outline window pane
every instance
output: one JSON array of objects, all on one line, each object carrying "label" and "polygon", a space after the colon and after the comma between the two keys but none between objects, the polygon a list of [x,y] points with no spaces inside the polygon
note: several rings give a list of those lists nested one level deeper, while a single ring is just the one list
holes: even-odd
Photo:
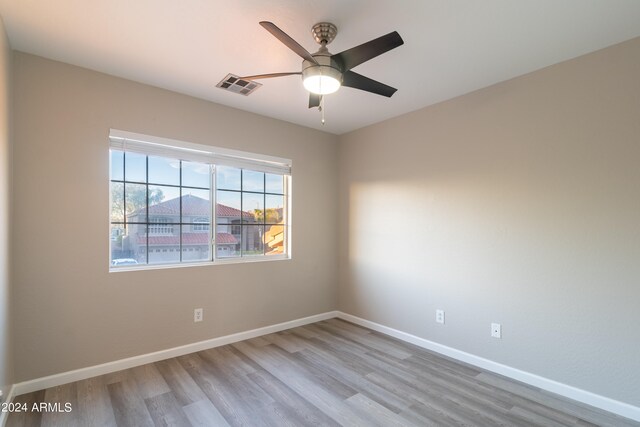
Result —
[{"label": "window pane", "polygon": [[146,222],[146,198],[147,192],[146,185],[142,184],[131,184],[127,183],[125,186],[125,211],[127,218],[127,222]]},{"label": "window pane", "polygon": [[180,160],[161,157],[148,156],[148,182],[151,183],[157,184],[180,185]]},{"label": "window pane", "polygon": [[240,257],[241,231],[241,226],[237,224],[235,225],[230,223],[228,224],[220,224],[216,226],[216,257],[221,258]]},{"label": "window pane", "polygon": [[242,226],[243,233],[242,238],[243,256],[250,256],[263,255],[263,230],[264,230],[263,226],[253,225],[248,225],[246,226]]},{"label": "window pane", "polygon": [[264,194],[243,193],[243,211],[250,215],[243,215],[243,221],[246,223],[262,223],[264,219]]},{"label": "window pane", "polygon": [[201,190],[188,188],[184,188],[182,191],[183,196],[182,199],[182,223],[203,222],[210,222],[211,209],[210,196],[209,190]]},{"label": "window pane", "polygon": [[110,184],[111,194],[111,207],[110,222],[124,222],[124,184],[111,182]]},{"label": "window pane", "polygon": [[141,154],[126,152],[125,155],[125,180],[128,181],[142,182],[146,182],[146,156]]},{"label": "window pane", "polygon": [[210,239],[209,225],[206,223],[206,230],[193,230],[194,225],[183,225],[182,234],[182,259],[184,262],[193,261],[206,261],[211,260],[210,249],[211,237]]},{"label": "window pane", "polygon": [[225,166],[216,166],[216,185],[218,189],[237,190],[241,189],[241,169]]},{"label": "window pane", "polygon": [[266,214],[266,223],[270,223],[275,224],[283,222],[284,204],[284,196],[267,195],[265,196],[266,202],[266,206],[265,210]]},{"label": "window pane", "polygon": [[223,191],[217,191],[217,214],[218,218],[234,218],[241,219],[241,193],[237,192]]},{"label": "window pane", "polygon": [[148,250],[149,264],[170,263],[176,263],[180,261],[180,225],[154,224],[149,224]]},{"label": "window pane", "polygon": [[124,180],[124,152],[115,150],[110,150],[110,180]]},{"label": "window pane", "polygon": [[282,175],[272,174],[266,173],[265,176],[266,187],[265,190],[267,193],[271,193],[284,194],[284,176]]},{"label": "window pane", "polygon": [[129,224],[125,230],[121,231],[122,235],[114,240],[114,234],[120,233],[113,230],[122,227],[118,225],[112,225],[112,263],[112,267],[137,265],[138,264],[146,264],[146,226],[137,224]]},{"label": "window pane", "polygon": [[259,172],[248,170],[242,170],[242,190],[247,191],[264,192],[264,179],[265,173]]},{"label": "window pane", "polygon": [[159,217],[164,221],[178,223],[180,222],[180,189],[176,187],[167,187],[163,186],[149,185],[149,222],[159,221]]},{"label": "window pane", "polygon": [[111,227],[110,236],[111,258],[111,265],[114,267],[124,267],[138,264],[139,263],[136,256],[135,249],[132,244],[131,240],[127,234],[124,225],[120,224],[113,224]]},{"label": "window pane", "polygon": [[265,228],[264,242],[266,255],[277,255],[285,253],[286,227],[281,225],[267,225]]},{"label": "window pane", "polygon": [[182,185],[185,186],[206,188],[210,188],[210,166],[206,164],[183,161],[182,164]]}]

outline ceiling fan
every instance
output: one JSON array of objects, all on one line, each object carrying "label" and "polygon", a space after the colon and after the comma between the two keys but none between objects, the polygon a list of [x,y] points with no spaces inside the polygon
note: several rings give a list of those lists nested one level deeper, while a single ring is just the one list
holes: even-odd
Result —
[{"label": "ceiling fan", "polygon": [[388,97],[392,96],[398,90],[392,87],[351,71],[354,67],[397,47],[405,43],[400,35],[395,31],[360,45],[333,55],[328,51],[327,47],[334,39],[337,34],[337,28],[334,24],[323,22],[316,24],[312,27],[312,33],[316,42],[320,44],[320,49],[312,54],[274,24],[267,21],[263,21],[259,24],[290,49],[302,58],[302,72],[287,72],[253,75],[238,78],[246,81],[294,75],[301,75],[304,87],[310,92],[309,103],[309,108],[320,107],[323,95],[335,92],[342,86],[353,88]]}]

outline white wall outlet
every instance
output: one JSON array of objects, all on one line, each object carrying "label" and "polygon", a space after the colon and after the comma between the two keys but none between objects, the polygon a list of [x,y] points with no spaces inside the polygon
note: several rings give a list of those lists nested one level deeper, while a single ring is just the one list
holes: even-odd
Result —
[{"label": "white wall outlet", "polygon": [[491,326],[491,336],[495,338],[501,338],[501,324],[497,323],[492,323]]},{"label": "white wall outlet", "polygon": [[194,310],[194,322],[199,322],[203,321],[203,309],[201,308],[197,308],[195,309]]},{"label": "white wall outlet", "polygon": [[438,309],[436,311],[436,322],[442,324],[446,323],[445,322],[445,314],[444,310]]}]

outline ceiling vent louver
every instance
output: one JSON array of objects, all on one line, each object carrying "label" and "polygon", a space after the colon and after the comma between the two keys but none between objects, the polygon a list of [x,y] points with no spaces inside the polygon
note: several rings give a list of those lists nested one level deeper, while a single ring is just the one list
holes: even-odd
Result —
[{"label": "ceiling vent louver", "polygon": [[236,75],[232,74],[228,74],[227,76],[216,85],[216,87],[235,93],[247,96],[259,88],[263,84],[253,81],[245,80]]}]

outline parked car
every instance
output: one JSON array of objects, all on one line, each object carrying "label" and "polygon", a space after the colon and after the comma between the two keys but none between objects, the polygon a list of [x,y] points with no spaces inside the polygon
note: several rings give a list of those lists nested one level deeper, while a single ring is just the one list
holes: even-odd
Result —
[{"label": "parked car", "polygon": [[120,266],[132,265],[136,265],[138,264],[137,260],[136,260],[132,258],[118,258],[120,259],[116,259],[112,260],[111,265],[115,267]]}]

